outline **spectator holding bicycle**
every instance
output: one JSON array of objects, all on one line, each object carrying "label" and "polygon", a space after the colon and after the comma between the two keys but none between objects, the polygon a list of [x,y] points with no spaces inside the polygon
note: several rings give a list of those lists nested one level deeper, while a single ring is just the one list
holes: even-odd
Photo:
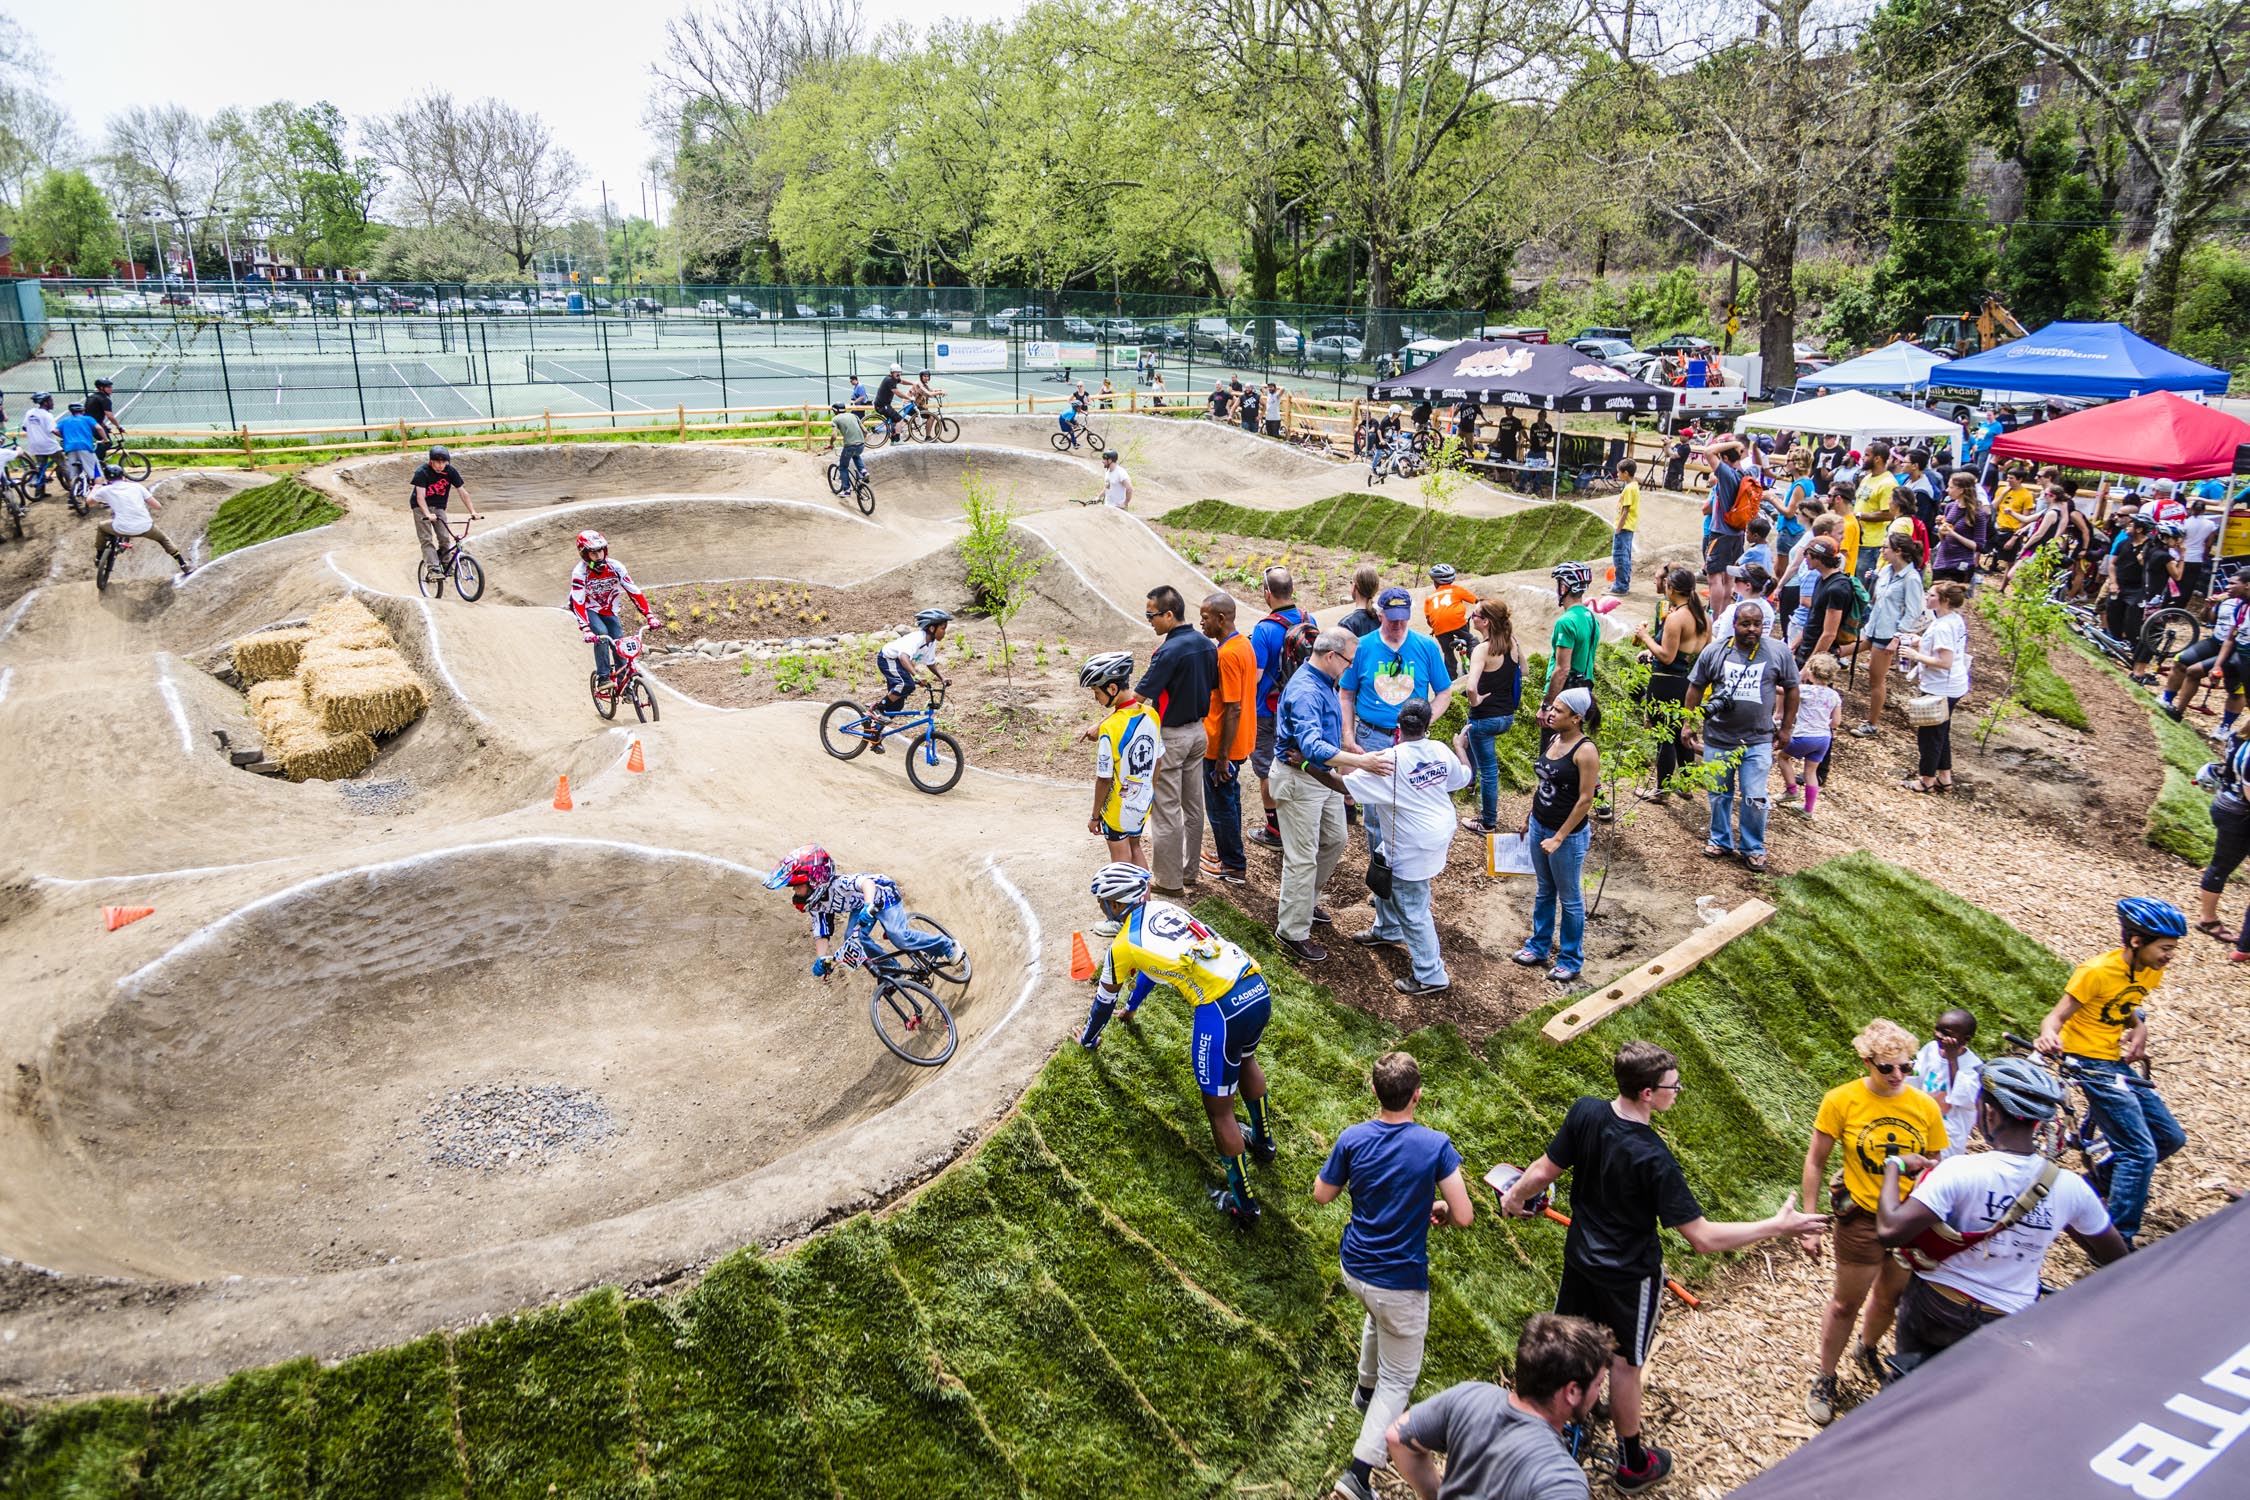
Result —
[{"label": "spectator holding bicycle", "polygon": [[2060,1109],[2063,1089],[2050,1071],[2027,1059],[2008,1056],[1985,1066],[1973,1095],[1974,1124],[1992,1150],[1946,1156],[1906,1193],[1904,1158],[1884,1158],[1876,1231],[1879,1242],[1914,1267],[1897,1311],[1896,1364],[1902,1372],[1913,1369],[1982,1327],[2029,1308],[2039,1297],[2043,1262],[2054,1240],[2066,1230],[2099,1267],[2123,1258],[2129,1250],[2092,1187],[2039,1150],[2038,1131]]},{"label": "spectator holding bicycle", "polygon": [[[2199,917],[2195,930],[2224,942],[2227,930],[2219,918],[2219,902],[2229,879],[2250,855],[2250,735],[2228,738],[2217,761],[2206,766],[2196,780],[2214,791],[2210,814],[2214,827],[2214,852],[2199,882]],[[2229,958],[2231,962],[2250,963],[2250,910],[2246,910],[2242,925],[2231,946]]]},{"label": "spectator holding bicycle", "polygon": [[410,480],[410,506],[426,569],[442,574],[448,566],[447,554],[452,551],[456,540],[448,525],[446,514],[450,500],[456,493],[467,507],[471,519],[481,519],[458,469],[452,464],[449,449],[443,446],[432,446],[426,462],[417,468]]},{"label": "spectator holding bicycle", "polygon": [[[1866,1305],[1855,1360],[1879,1386],[1888,1375],[1878,1354],[1908,1277],[1906,1268],[1888,1257],[1876,1234],[1885,1158],[1900,1157],[1903,1169],[1918,1176],[1950,1142],[1941,1109],[1931,1097],[1910,1084],[1916,1050],[1913,1036],[1894,1021],[1878,1018],[1864,1026],[1852,1043],[1864,1066],[1865,1076],[1830,1089],[1822,1099],[1803,1166],[1801,1189],[1807,1202],[1816,1200],[1825,1182],[1834,1211],[1835,1271],[1820,1331],[1819,1372],[1806,1397],[1805,1411],[1814,1423],[1825,1427],[1835,1418],[1839,1393],[1838,1370],[1854,1322]],[[1799,1239],[1802,1249],[1818,1258],[1821,1236],[1810,1232]],[[1827,1169],[1839,1146],[1843,1148],[1840,1177],[1830,1181]]]},{"label": "spectator holding bicycle", "polygon": [[2118,1230],[2129,1246],[2139,1233],[2154,1167],[2183,1147],[2188,1137],[2151,1081],[2133,1066],[2146,1061],[2148,1034],[2145,1006],[2189,928],[2185,915],[2171,903],[2150,897],[2126,897],[2117,903],[2121,945],[2079,966],[2041,1027],[2037,1049],[2073,1070],[2086,1089],[2089,1110],[2113,1149],[2105,1201]]}]

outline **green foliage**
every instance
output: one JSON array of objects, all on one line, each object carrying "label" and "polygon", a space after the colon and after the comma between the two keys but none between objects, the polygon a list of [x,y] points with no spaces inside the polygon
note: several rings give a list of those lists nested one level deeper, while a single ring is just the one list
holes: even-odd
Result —
[{"label": "green foliage", "polygon": [[2181,276],[2181,294],[2172,346],[2183,354],[2250,379],[2250,254],[2234,246],[2208,244],[2197,247],[2187,258]]},{"label": "green foliage", "polygon": [[63,266],[73,276],[111,276],[123,251],[122,235],[105,195],[83,171],[51,169],[31,188],[17,214],[13,255],[18,264],[30,267]]},{"label": "green foliage", "polygon": [[1452,505],[1469,477],[1464,470],[1465,449],[1461,441],[1454,436],[1443,436],[1433,445],[1429,452],[1430,466],[1419,479],[1418,486],[1423,498],[1423,516],[1415,535],[1422,548],[1417,560],[1417,573],[1424,571],[1432,559],[1430,551],[1438,535],[1440,522],[1452,520]]},{"label": "green foliage", "polygon": [[[2060,564],[2060,548],[2050,541],[2020,565],[2009,588],[1982,590],[1978,608],[1999,644],[2001,661],[2006,670],[2006,684],[1977,723],[1978,745],[1983,749],[2010,712],[2028,706],[2035,686],[2043,703],[2076,714],[2079,727],[2085,727],[2086,719],[2067,683],[2052,671],[2048,656],[2067,628],[2069,616],[2063,605],[2049,596]],[[2069,722],[2063,711],[2048,715]]]},{"label": "green foliage", "polygon": [[349,127],[340,110],[324,100],[306,108],[281,100],[257,109],[244,135],[253,194],[277,249],[307,265],[333,268],[360,264],[377,236],[368,218],[383,177],[372,157],[351,157],[344,146]]},{"label": "green foliage", "polygon": [[344,511],[324,493],[292,477],[238,491],[219,504],[204,532],[214,557],[268,540],[324,526],[340,517]]},{"label": "green foliage", "polygon": [[1030,597],[1031,586],[1042,569],[1045,558],[1027,553],[1014,527],[1015,507],[972,465],[963,475],[963,509],[968,531],[955,547],[965,566],[967,584],[978,605],[999,629],[999,658],[1011,682],[1015,654],[1007,639],[1007,626]]},{"label": "green foliage", "polygon": [[[1966,1001],[1990,1032],[2034,1025],[2067,975],[2062,962],[2013,929],[1882,862],[1857,854],[1775,883],[1776,918],[1677,982],[1562,1048],[1537,1034],[1552,1006],[1492,1040],[1483,1057],[1446,1028],[1407,1034],[1333,1000],[1272,949],[1270,933],[1224,902],[1197,913],[1256,954],[1276,995],[1263,1047],[1281,1161],[1252,1175],[1266,1212],[1254,1242],[1221,1231],[1203,1197],[1219,1176],[1190,1069],[1188,1008],[1161,994],[1092,1053],[1066,1046],[979,1150],[890,1214],[858,1217],[773,1260],[749,1250],[724,1259],[683,1296],[630,1302],[607,1288],[550,1310],[319,1367],[304,1360],[170,1398],[59,1405],[38,1413],[0,1449],[0,1494],[34,1496],[315,1496],[847,1496],[902,1500],[957,1494],[1154,1500],[1316,1492],[1347,1456],[1354,1426],[1338,1417],[1355,1358],[1360,1313],[1335,1264],[1345,1209],[1314,1206],[1303,1190],[1340,1130],[1371,1113],[1366,1072],[1379,1052],[1404,1046],[1422,1063],[1424,1122],[1451,1135],[1471,1170],[1535,1157],[1576,1097],[1610,1093],[1609,1061],[1620,1041],[1641,1036],[1676,1050],[1693,1087],[1660,1124],[1713,1219],[1764,1216],[1796,1185],[1810,1120],[1825,1087],[1857,1073],[1849,1038],[1878,1013],[1923,1032],[1939,1010]],[[1558,1227],[1482,1214],[1469,1230],[1434,1233],[1429,1390],[1504,1367],[1525,1317],[1551,1306],[1564,1238]],[[1674,1267],[1695,1282],[1715,1263],[1681,1255]]]},{"label": "green foliage", "polygon": [[[2010,225],[1995,277],[2004,299],[2026,328],[2035,329],[2055,319],[2097,319],[2107,315],[2115,266],[2110,240],[2115,216],[2105,207],[2100,186],[2078,170],[2079,148],[2069,114],[2059,111],[2046,115],[2023,148],[2024,204],[2021,222]],[[2174,345],[2186,349],[2185,337],[2209,328],[2211,309],[2203,309],[2196,318],[2188,318],[2183,307],[2182,335]]]},{"label": "green foliage", "polygon": [[1257,510],[1210,498],[1167,513],[1156,522],[1170,530],[1214,532],[1341,547],[1364,556],[1443,558],[1467,574],[1489,574],[1550,565],[1561,560],[1606,555],[1610,529],[1598,516],[1571,504],[1551,504],[1503,517],[1428,516],[1414,507],[1367,494],[1336,496],[1286,511]]},{"label": "green foliage", "polygon": [[1953,117],[1938,112],[1906,136],[1899,147],[1892,174],[1889,246],[1870,279],[1869,292],[1885,327],[1898,332],[1918,331],[1926,314],[1955,312],[1974,305],[1985,289],[1992,267],[1991,232],[1982,222],[1982,203],[1965,192],[1970,139]]},{"label": "green foliage", "polygon": [[[839,669],[835,657],[827,652],[783,653],[774,657],[771,662],[776,690],[785,693],[809,693],[815,691],[822,682],[838,677]],[[748,673],[747,659],[743,670]]]}]

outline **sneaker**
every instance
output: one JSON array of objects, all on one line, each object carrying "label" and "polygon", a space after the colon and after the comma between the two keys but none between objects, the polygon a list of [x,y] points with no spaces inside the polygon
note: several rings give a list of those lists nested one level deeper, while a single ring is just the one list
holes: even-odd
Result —
[{"label": "sneaker", "polygon": [[1551,983],[1566,985],[1574,983],[1579,979],[1581,971],[1558,964],[1549,970],[1546,976]]},{"label": "sneaker", "polygon": [[1647,1462],[1640,1470],[1630,1471],[1620,1467],[1613,1471],[1613,1480],[1620,1490],[1632,1492],[1655,1487],[1669,1477],[1672,1467],[1672,1458],[1668,1450],[1651,1445],[1644,1448]]},{"label": "sneaker", "polygon": [[1383,936],[1372,930],[1351,935],[1350,941],[1357,945],[1368,948],[1385,947],[1404,950],[1407,945],[1401,940]]},{"label": "sneaker", "polygon": [[1413,998],[1444,993],[1450,989],[1450,983],[1424,984],[1408,978],[1394,980],[1394,990],[1402,996]]},{"label": "sneaker", "polygon": [[1207,853],[1200,856],[1200,867],[1204,875],[1215,879],[1222,878],[1225,869],[1214,855]]},{"label": "sneaker", "polygon": [[2161,705],[2162,710],[2173,722],[2178,723],[2184,721],[2185,706],[2177,703]]},{"label": "sneaker", "polygon": [[869,749],[876,754],[882,754],[887,753],[883,738],[878,736],[870,740]]},{"label": "sneaker", "polygon": [[1238,886],[1247,886],[1246,870],[1222,869],[1218,874],[1218,878],[1221,883]]},{"label": "sneaker", "polygon": [[1261,1215],[1261,1209],[1255,1201],[1239,1197],[1231,1187],[1221,1187],[1209,1190],[1208,1197],[1212,1204],[1230,1217],[1238,1229],[1245,1231],[1255,1227]]},{"label": "sneaker", "polygon": [[1849,731],[1854,737],[1867,738],[1876,736],[1879,732],[1878,726],[1871,722],[1864,722]]},{"label": "sneaker", "polygon": [[1330,955],[1325,946],[1309,938],[1302,940],[1293,940],[1276,933],[1276,942],[1282,949],[1303,962],[1314,963],[1325,962]]},{"label": "sneaker", "polygon": [[1349,1500],[1375,1500],[1375,1494],[1368,1482],[1347,1467],[1340,1473],[1333,1486],[1331,1493]]},{"label": "sneaker", "polygon": [[1114,938],[1124,925],[1120,919],[1105,919],[1094,924],[1089,930],[1093,934],[1105,938]]},{"label": "sneaker", "polygon": [[1814,1380],[1805,1399],[1804,1408],[1809,1419],[1819,1426],[1825,1427],[1835,1419],[1838,1394],[1838,1378],[1833,1375],[1825,1375]]},{"label": "sneaker", "polygon": [[1548,954],[1528,945],[1511,956],[1513,962],[1522,967],[1535,967],[1548,962]]},{"label": "sneaker", "polygon": [[1246,1141],[1248,1153],[1254,1162],[1262,1166],[1271,1164],[1278,1158],[1278,1146],[1271,1138],[1252,1135],[1245,1129]]},{"label": "sneaker", "polygon": [[1310,921],[1315,925],[1330,925],[1333,921],[1333,915],[1326,907],[1316,904]]},{"label": "sneaker", "polygon": [[1185,888],[1170,888],[1152,884],[1149,889],[1152,894],[1161,898],[1175,901],[1185,899],[1187,893]]},{"label": "sneaker", "polygon": [[1373,1387],[1355,1384],[1352,1402],[1354,1409],[1364,1413],[1371,1404],[1374,1391]]},{"label": "sneaker", "polygon": [[1853,1350],[1854,1360],[1879,1389],[1889,1383],[1892,1378],[1892,1373],[1888,1363],[1879,1350],[1860,1343]]},{"label": "sneaker", "polygon": [[1264,847],[1278,850],[1283,847],[1283,841],[1277,829],[1262,826],[1248,835],[1248,842]]}]

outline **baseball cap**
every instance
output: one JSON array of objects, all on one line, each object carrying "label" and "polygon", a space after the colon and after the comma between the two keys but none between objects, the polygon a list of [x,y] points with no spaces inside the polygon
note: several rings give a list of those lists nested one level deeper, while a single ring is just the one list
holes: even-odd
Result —
[{"label": "baseball cap", "polygon": [[1404,588],[1393,586],[1383,590],[1378,598],[1378,607],[1385,620],[1402,621],[1411,618],[1412,595]]},{"label": "baseball cap", "polygon": [[1809,559],[1824,563],[1836,563],[1841,561],[1841,551],[1832,540],[1823,537],[1817,538],[1808,545],[1806,555]]}]

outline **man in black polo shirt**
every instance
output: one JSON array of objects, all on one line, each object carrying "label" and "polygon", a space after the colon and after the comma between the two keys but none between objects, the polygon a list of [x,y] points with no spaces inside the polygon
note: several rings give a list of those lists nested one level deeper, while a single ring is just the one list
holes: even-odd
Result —
[{"label": "man in black polo shirt", "polygon": [[1617,1351],[1609,1372],[1609,1402],[1619,1442],[1619,1462],[1611,1477],[1622,1491],[1653,1487],[1670,1474],[1671,1454],[1641,1441],[1641,1368],[1653,1339],[1665,1288],[1658,1225],[1675,1229],[1697,1254],[1717,1254],[1826,1227],[1827,1217],[1796,1211],[1794,1190],[1774,1217],[1750,1223],[1713,1223],[1704,1214],[1668,1146],[1652,1127],[1652,1117],[1676,1104],[1682,1086],[1676,1057],[1650,1042],[1634,1041],[1621,1048],[1612,1065],[1619,1092],[1615,1099],[1579,1098],[1544,1154],[1501,1197],[1502,1212],[1526,1218],[1541,1211],[1547,1190],[1565,1170],[1575,1170],[1557,1313],[1582,1317],[1612,1330]]},{"label": "man in black polo shirt", "polygon": [[106,378],[94,381],[94,389],[82,402],[84,413],[95,422],[98,434],[97,456],[106,460],[112,439],[121,439],[125,432],[115,416],[112,396],[113,382]]},{"label": "man in black polo shirt", "polygon": [[1135,691],[1159,716],[1163,749],[1154,777],[1154,801],[1150,817],[1153,887],[1158,895],[1178,900],[1200,875],[1200,835],[1204,823],[1203,766],[1207,751],[1204,723],[1218,676],[1217,646],[1186,619],[1185,599],[1176,588],[1162,585],[1148,592],[1145,614],[1161,641]]}]

